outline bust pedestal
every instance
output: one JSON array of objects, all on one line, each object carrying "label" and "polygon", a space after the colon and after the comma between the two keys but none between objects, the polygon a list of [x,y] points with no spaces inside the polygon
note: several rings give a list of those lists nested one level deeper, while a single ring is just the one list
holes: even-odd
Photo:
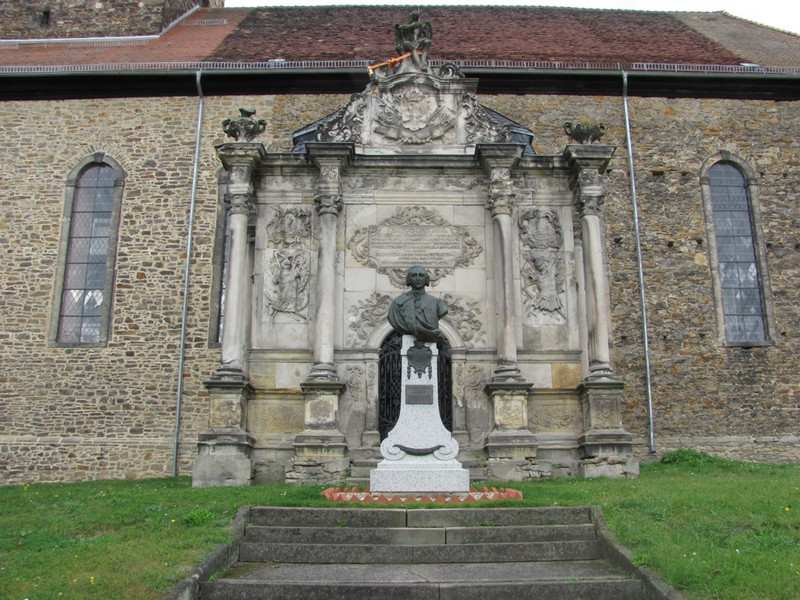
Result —
[{"label": "bust pedestal", "polygon": [[437,365],[438,351],[435,343],[423,343],[411,335],[404,335],[401,353],[402,365],[402,383],[400,415],[395,426],[381,444],[381,453],[384,458],[370,474],[370,489],[371,493],[400,492],[469,492],[469,473],[456,458],[460,446],[441,422],[439,410]]}]

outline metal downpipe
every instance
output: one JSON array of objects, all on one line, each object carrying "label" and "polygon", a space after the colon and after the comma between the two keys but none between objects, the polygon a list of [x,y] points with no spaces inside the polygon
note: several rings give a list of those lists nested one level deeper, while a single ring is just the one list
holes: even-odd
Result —
[{"label": "metal downpipe", "polygon": [[177,380],[176,410],[173,446],[172,476],[176,477],[178,473],[178,462],[179,442],[184,376],[184,364],[187,329],[187,324],[191,255],[197,191],[203,113],[204,109],[204,97],[201,84],[201,71],[196,71],[196,85],[199,99],[195,149],[193,167],[189,219],[187,238],[184,277],[182,314],[181,319],[181,330],[179,346],[178,381]]},{"label": "metal downpipe", "polygon": [[628,89],[628,73],[623,70],[623,100],[625,120],[627,149],[629,168],[631,193],[634,221],[636,249],[638,275],[642,316],[642,328],[645,359],[649,446],[651,454],[656,454],[655,441],[655,431],[653,411],[652,384],[649,344],[647,311],[640,228],[632,146],[632,141],[627,93]]}]

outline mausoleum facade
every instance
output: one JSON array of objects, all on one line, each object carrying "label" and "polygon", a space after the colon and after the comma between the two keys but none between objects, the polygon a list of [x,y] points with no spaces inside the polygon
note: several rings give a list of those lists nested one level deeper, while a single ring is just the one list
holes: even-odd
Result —
[{"label": "mausoleum facade", "polygon": [[[425,14],[409,23],[405,8],[382,31],[384,60],[369,60],[358,70],[318,74],[322,64],[288,68],[278,61],[253,74],[204,72],[227,51],[246,52],[236,36],[283,18],[289,27],[306,12],[199,8],[163,36],[177,48],[190,48],[198,30],[223,41],[200,57],[201,68],[158,73],[104,74],[84,65],[81,76],[47,74],[54,87],[44,98],[31,79],[8,70],[2,138],[9,154],[0,182],[9,200],[0,227],[6,254],[2,318],[0,464],[6,482],[192,474],[195,486],[273,482],[363,481],[381,457],[380,444],[397,417],[392,367],[398,342],[386,317],[392,300],[406,291],[406,269],[421,264],[431,277],[427,291],[449,307],[439,325],[448,343],[438,375],[442,416],[473,479],[519,480],[563,476],[636,476],[639,462],[682,446],[750,460],[798,460],[800,427],[793,359],[798,344],[795,270],[798,164],[796,74],[789,66],[756,78],[708,34],[701,58],[729,66],[736,74],[709,82],[694,75],[634,74],[608,67],[563,73],[553,65],[521,74],[449,59],[435,30],[448,27]],[[12,49],[0,50],[0,60],[56,64],[69,55],[59,41],[29,45],[27,59]],[[121,93],[118,85],[134,81],[142,91]],[[139,40],[114,41],[118,53]],[[788,33],[787,55],[800,44]],[[86,55],[110,51],[87,45]]]}]

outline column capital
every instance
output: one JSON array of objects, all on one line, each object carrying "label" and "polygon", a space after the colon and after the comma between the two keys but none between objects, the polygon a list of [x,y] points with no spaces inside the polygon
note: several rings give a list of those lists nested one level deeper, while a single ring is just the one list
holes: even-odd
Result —
[{"label": "column capital", "polygon": [[253,205],[254,194],[250,191],[240,193],[229,193],[225,195],[225,202],[231,214],[240,214],[249,215]]},{"label": "column capital", "polygon": [[578,207],[582,216],[594,215],[598,216],[602,214],[603,207],[605,200],[605,193],[603,177],[599,172],[591,168],[581,169],[577,176],[577,194]]},{"label": "column capital", "polygon": [[476,148],[476,156],[484,170],[489,176],[490,180],[486,208],[490,210],[493,216],[504,214],[510,215],[513,209],[515,198],[511,173],[513,168],[518,162],[523,152],[523,147],[516,144],[478,144]]}]

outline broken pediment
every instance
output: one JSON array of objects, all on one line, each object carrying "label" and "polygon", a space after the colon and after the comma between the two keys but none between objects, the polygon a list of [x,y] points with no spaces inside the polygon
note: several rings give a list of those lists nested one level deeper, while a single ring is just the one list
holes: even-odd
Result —
[{"label": "broken pediment", "polygon": [[401,56],[369,67],[371,82],[364,92],[352,95],[348,104],[338,111],[296,132],[294,136],[294,152],[303,152],[307,142],[343,142],[355,144],[357,152],[383,154],[454,153],[460,154],[473,153],[475,144],[498,143],[517,143],[525,145],[525,154],[534,154],[531,145],[533,132],[480,105],[476,95],[478,79],[464,77],[457,65],[448,62],[434,68],[428,63],[427,53],[430,46],[431,27],[427,22],[421,24],[413,18],[410,24],[397,27],[397,50],[405,52]]}]

